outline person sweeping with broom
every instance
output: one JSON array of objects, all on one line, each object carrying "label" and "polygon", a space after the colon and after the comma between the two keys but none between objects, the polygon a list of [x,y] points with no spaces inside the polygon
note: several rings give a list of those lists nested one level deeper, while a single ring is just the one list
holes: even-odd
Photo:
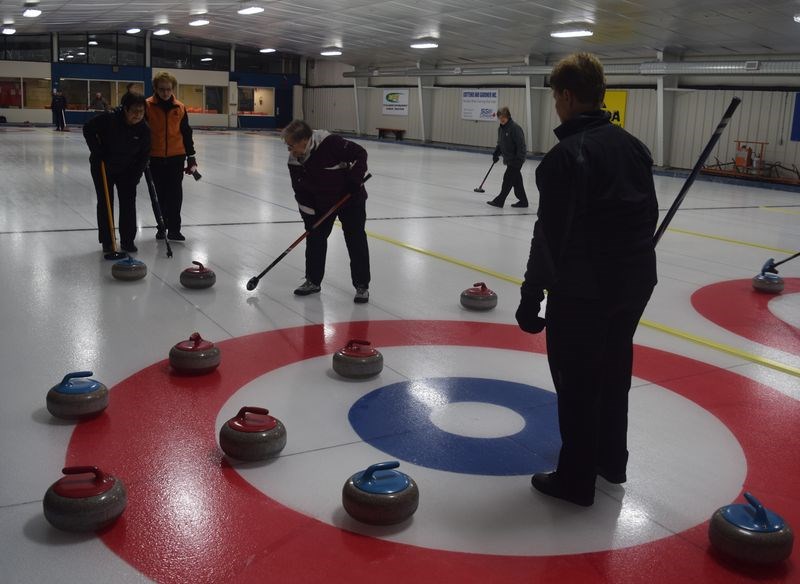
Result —
[{"label": "person sweeping with broom", "polygon": [[120,106],[111,111],[99,114],[84,124],[83,133],[90,152],[90,168],[97,195],[97,209],[98,237],[104,253],[112,255],[117,252],[113,228],[113,190],[115,186],[119,200],[119,228],[122,251],[137,252],[134,242],[137,230],[136,207],[136,187],[148,163],[151,141],[150,128],[144,120],[145,110],[145,97],[137,93],[126,93]]}]

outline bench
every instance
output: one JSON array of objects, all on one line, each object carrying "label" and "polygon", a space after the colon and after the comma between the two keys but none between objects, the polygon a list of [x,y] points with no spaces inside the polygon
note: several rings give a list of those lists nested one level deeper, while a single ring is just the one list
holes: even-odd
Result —
[{"label": "bench", "polygon": [[399,141],[403,139],[403,136],[406,130],[405,129],[385,128],[381,128],[377,128],[378,134],[379,139],[383,138],[386,134],[392,134],[396,137],[394,138]]}]

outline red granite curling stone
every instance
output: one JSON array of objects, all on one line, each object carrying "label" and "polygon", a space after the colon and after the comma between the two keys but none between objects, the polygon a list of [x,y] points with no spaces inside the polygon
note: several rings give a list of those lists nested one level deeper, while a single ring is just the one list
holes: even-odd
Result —
[{"label": "red granite curling stone", "polygon": [[63,468],[62,472],[66,475],[54,483],[47,491],[43,501],[44,515],[48,522],[58,529],[73,532],[87,532],[101,529],[113,523],[123,512],[127,503],[127,495],[123,483],[117,478],[105,473],[95,466],[76,466]]},{"label": "red granite curling stone", "polygon": [[778,294],[784,290],[784,282],[783,278],[776,274],[767,272],[768,273],[760,273],[752,278],[752,285],[755,290],[766,293]]},{"label": "red granite curling stone", "polygon": [[147,267],[143,262],[128,256],[126,258],[116,262],[112,266],[112,275],[116,280],[131,281],[141,279],[145,277],[147,273]]},{"label": "red granite curling stone", "polygon": [[399,523],[411,517],[417,509],[419,500],[419,491],[415,482],[407,475],[399,471],[392,470],[400,466],[398,460],[370,465],[366,470],[353,474],[344,485],[342,493],[343,506],[349,515],[361,522],[378,525],[389,525]]},{"label": "red granite curling stone", "polygon": [[220,364],[220,351],[212,342],[202,339],[198,332],[194,332],[188,339],[180,342],[173,346],[169,354],[169,363],[175,371],[185,374],[205,374],[214,371]]},{"label": "red granite curling stone", "polygon": [[214,271],[204,266],[201,262],[193,261],[194,267],[187,268],[180,273],[180,282],[184,287],[192,289],[203,289],[208,288],[214,285],[216,281],[216,276]]},{"label": "red granite curling stone", "polygon": [[709,538],[713,547],[723,555],[743,563],[764,565],[777,563],[786,559],[791,555],[793,544],[793,533],[791,527],[778,515],[767,509],[751,494],[747,492],[743,494],[749,504],[732,504],[719,508],[713,515],[709,524]]},{"label": "red granite curling stone", "polygon": [[357,379],[371,377],[379,374],[383,367],[383,357],[381,353],[372,347],[370,342],[365,340],[351,340],[333,355],[333,370],[342,377]]},{"label": "red granite curling stone", "polygon": [[225,454],[236,459],[248,461],[257,461],[266,459],[276,456],[284,447],[287,440],[287,435],[285,427],[281,421],[269,415],[269,411],[265,408],[245,406],[241,408],[236,416],[223,424],[219,434],[220,445]]},{"label": "red granite curling stone", "polygon": [[483,282],[479,282],[472,285],[475,286],[465,290],[461,293],[460,300],[461,305],[472,310],[488,310],[496,307],[498,299],[496,293],[491,290]]},{"label": "red granite curling stone", "polygon": [[47,409],[55,417],[67,419],[81,419],[98,415],[108,406],[109,394],[107,387],[102,383],[93,379],[85,379],[94,374],[90,371],[80,371],[67,374],[58,385],[52,387],[48,392],[46,398]]}]

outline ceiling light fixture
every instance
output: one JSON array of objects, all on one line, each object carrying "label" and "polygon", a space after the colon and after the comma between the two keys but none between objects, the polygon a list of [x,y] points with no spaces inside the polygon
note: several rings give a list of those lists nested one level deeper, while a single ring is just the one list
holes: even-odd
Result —
[{"label": "ceiling light fixture", "polygon": [[252,2],[243,2],[241,8],[237,12],[241,15],[251,15],[261,13],[265,9]]},{"label": "ceiling light fixture", "polygon": [[165,28],[161,28],[154,31],[153,30],[153,35],[158,36],[163,36],[169,34],[170,34],[170,30]]},{"label": "ceiling light fixture", "polygon": [[593,32],[587,28],[573,28],[560,30],[551,32],[549,36],[556,38],[572,38],[593,36]]},{"label": "ceiling light fixture", "polygon": [[98,45],[98,41],[94,40],[90,40],[88,43],[88,45],[92,46],[96,46]]},{"label": "ceiling light fixture", "polygon": [[213,60],[213,58],[211,57],[204,57],[200,59],[202,60],[200,61],[205,62],[209,62]]},{"label": "ceiling light fixture", "polygon": [[128,34],[138,34],[142,30],[138,28],[131,28],[125,31]]},{"label": "ceiling light fixture", "polygon": [[26,8],[23,14],[24,17],[33,18],[40,16],[42,12],[41,10],[34,8]]},{"label": "ceiling light fixture", "polygon": [[338,56],[342,55],[342,49],[336,46],[331,46],[329,47],[325,47],[320,53],[320,55],[325,56]]},{"label": "ceiling light fixture", "polygon": [[276,52],[276,49],[272,48],[263,48],[258,52],[263,53],[272,53]]},{"label": "ceiling light fixture", "polygon": [[410,44],[410,48],[419,49],[429,49],[438,47],[438,39],[431,37],[424,37],[414,41],[414,42]]},{"label": "ceiling light fixture", "polygon": [[2,30],[2,34],[7,35],[12,35],[16,33],[16,29],[15,29],[11,27],[4,27]]},{"label": "ceiling light fixture", "polygon": [[204,19],[198,19],[193,21],[192,21],[188,24],[191,26],[195,26],[195,27],[199,26],[203,26],[209,24],[209,21]]},{"label": "ceiling light fixture", "polygon": [[800,23],[800,13],[794,15],[793,20],[798,23]]}]

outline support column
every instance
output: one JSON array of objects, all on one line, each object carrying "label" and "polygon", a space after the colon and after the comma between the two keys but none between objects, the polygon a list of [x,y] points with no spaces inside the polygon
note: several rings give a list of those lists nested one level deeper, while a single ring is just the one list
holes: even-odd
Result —
[{"label": "support column", "polygon": [[[678,83],[678,76],[659,76],[657,80],[657,113],[656,146],[654,156],[654,161],[657,166],[664,167],[670,165],[671,138],[672,134],[675,93]],[[678,61],[677,57],[659,50],[657,57],[659,61]]]},{"label": "support column", "polygon": [[354,99],[355,109],[356,135],[364,135],[365,121],[365,105],[366,93],[368,85],[368,78],[353,78]]},{"label": "support column", "polygon": [[432,96],[433,98],[432,89],[423,87],[423,78],[418,76],[418,91],[420,115],[421,141],[426,142],[432,142]]}]

